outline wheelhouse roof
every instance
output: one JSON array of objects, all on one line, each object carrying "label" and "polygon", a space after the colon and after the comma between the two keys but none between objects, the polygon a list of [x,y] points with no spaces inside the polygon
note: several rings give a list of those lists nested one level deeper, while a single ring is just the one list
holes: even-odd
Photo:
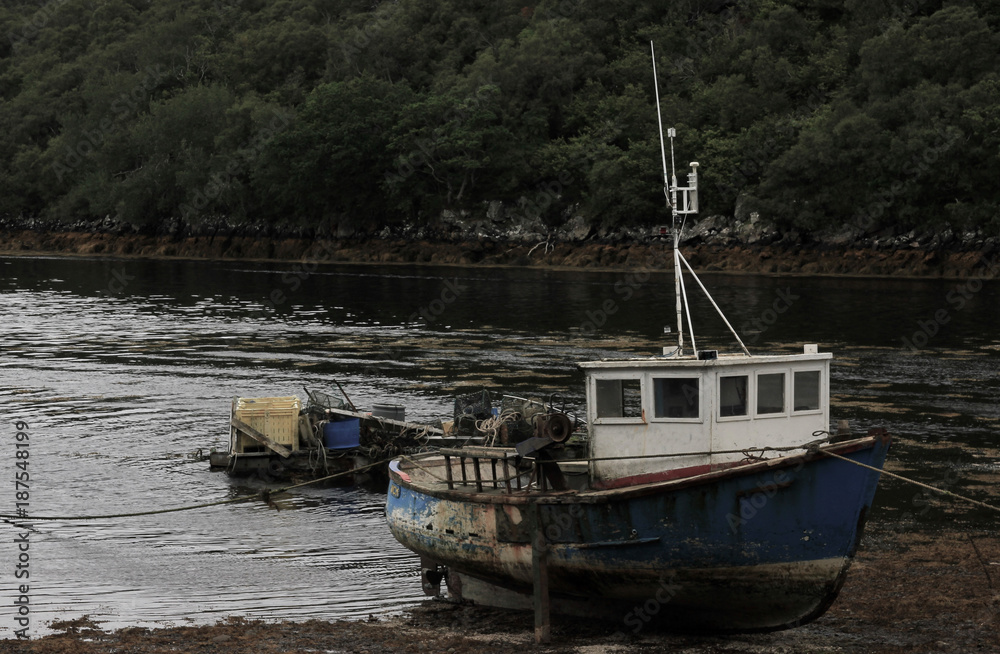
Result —
[{"label": "wheelhouse roof", "polygon": [[605,359],[578,363],[580,367],[586,370],[641,368],[705,368],[741,365],[759,365],[830,360],[833,355],[829,351],[820,353],[748,356],[744,354],[719,354],[717,359],[700,360],[691,355],[680,357],[659,357],[612,359]]}]

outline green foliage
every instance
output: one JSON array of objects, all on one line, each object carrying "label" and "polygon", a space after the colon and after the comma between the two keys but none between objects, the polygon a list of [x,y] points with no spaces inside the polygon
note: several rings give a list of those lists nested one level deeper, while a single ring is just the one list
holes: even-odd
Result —
[{"label": "green foliage", "polygon": [[799,230],[907,228],[928,223],[997,228],[1000,192],[995,182],[1000,164],[1000,3],[990,0],[956,2],[871,0],[684,0],[669,3],[542,0],[533,5],[505,0],[240,0],[133,0],[33,2],[13,0],[0,9],[0,216],[42,217],[67,222],[113,217],[153,230],[179,220],[312,226],[348,221],[374,232],[395,221],[434,222],[443,210],[480,212],[495,199],[556,224],[572,212],[606,227],[659,223],[665,218],[649,41],[655,41],[664,124],[679,126],[678,165],[700,160],[703,213],[740,214],[752,211]]},{"label": "green foliage", "polygon": [[409,87],[366,76],[347,81],[324,84],[314,89],[300,108],[295,121],[265,144],[253,179],[268,214],[277,221],[283,216],[294,216],[305,223],[317,224],[328,218],[346,214],[362,220],[377,221],[385,206],[381,188],[382,178],[392,165],[389,145],[392,132],[412,94]]},{"label": "green foliage", "polygon": [[527,173],[517,160],[518,150],[514,136],[504,123],[500,101],[501,91],[496,85],[485,82],[466,94],[450,93],[443,95],[427,94],[402,109],[389,149],[394,152],[406,153],[397,157],[392,170],[385,173],[382,187],[394,198],[399,209],[409,212],[436,212],[442,209],[460,209],[473,203],[506,198],[516,177]]}]

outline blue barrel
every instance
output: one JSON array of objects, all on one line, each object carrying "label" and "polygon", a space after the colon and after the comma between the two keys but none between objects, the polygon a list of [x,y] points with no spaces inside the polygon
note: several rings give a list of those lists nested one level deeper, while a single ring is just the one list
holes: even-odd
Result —
[{"label": "blue barrel", "polygon": [[323,431],[323,438],[324,446],[329,449],[347,449],[360,446],[360,420],[357,418],[346,418],[346,419],[327,422]]}]

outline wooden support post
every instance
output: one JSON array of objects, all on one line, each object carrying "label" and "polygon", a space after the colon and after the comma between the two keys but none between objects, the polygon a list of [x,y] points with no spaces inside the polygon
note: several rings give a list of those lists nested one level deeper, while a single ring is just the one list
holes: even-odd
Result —
[{"label": "wooden support post", "polygon": [[460,457],[459,456],[460,460],[462,483],[463,486],[467,485],[468,482],[466,468],[466,461],[465,457]]},{"label": "wooden support post", "polygon": [[541,506],[535,502],[533,506],[533,515],[534,531],[532,547],[532,565],[533,599],[535,622],[535,644],[547,644],[551,641],[550,607],[547,562],[547,547],[541,515]]},{"label": "wooden support post", "polygon": [[447,485],[449,490],[453,490],[454,488],[452,467],[451,466],[451,457],[445,453],[444,458],[446,471],[446,475]]},{"label": "wooden support post", "polygon": [[482,475],[480,465],[480,461],[479,457],[473,457],[474,475],[475,473],[476,487],[478,492],[483,492]]},{"label": "wooden support post", "polygon": [[[314,438],[313,432],[311,427],[311,423],[307,414],[301,414],[299,420],[298,429],[299,427],[299,436],[300,442],[309,445],[313,444]],[[319,446],[322,446],[322,440],[318,441]]]},{"label": "wooden support post", "polygon": [[274,441],[265,435],[239,419],[233,417],[231,420],[231,426],[240,432],[259,442],[284,458],[288,458],[291,453],[286,447]]}]

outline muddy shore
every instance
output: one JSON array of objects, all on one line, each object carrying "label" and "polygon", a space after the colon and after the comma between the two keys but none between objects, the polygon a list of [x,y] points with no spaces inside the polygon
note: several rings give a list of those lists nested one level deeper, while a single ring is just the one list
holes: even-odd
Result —
[{"label": "muddy shore", "polygon": [[302,652],[342,652],[380,654],[392,652],[421,653],[425,652],[522,654],[526,651],[591,654],[655,652],[777,654],[808,652],[823,654],[871,654],[1000,652],[1000,537],[995,530],[971,532],[898,531],[872,523],[838,600],[824,616],[807,626],[775,633],[725,636],[661,634],[620,625],[606,625],[555,617],[552,645],[534,646],[531,614],[429,601],[397,617],[359,621],[265,622],[235,618],[210,626],[169,626],[157,629],[131,628],[108,632],[85,616],[71,616],[50,626],[60,633],[29,641],[0,641],[0,652],[72,653],[121,652],[139,653],[200,652],[215,654]]},{"label": "muddy shore", "polygon": [[[452,265],[532,266],[600,270],[669,268],[669,241],[601,242],[596,240],[528,243],[498,239],[443,241],[383,238],[339,239],[270,238],[257,236],[194,236],[182,237],[86,232],[44,232],[28,230],[0,230],[0,255],[60,255],[231,260],[301,261],[339,263],[412,263]],[[774,274],[849,275],[964,279],[972,276],[991,279],[1000,275],[1000,254],[991,247],[968,249],[930,249],[915,243],[904,247],[807,245],[778,243],[769,245],[693,243],[683,246],[688,260],[696,269],[707,271]]]}]

